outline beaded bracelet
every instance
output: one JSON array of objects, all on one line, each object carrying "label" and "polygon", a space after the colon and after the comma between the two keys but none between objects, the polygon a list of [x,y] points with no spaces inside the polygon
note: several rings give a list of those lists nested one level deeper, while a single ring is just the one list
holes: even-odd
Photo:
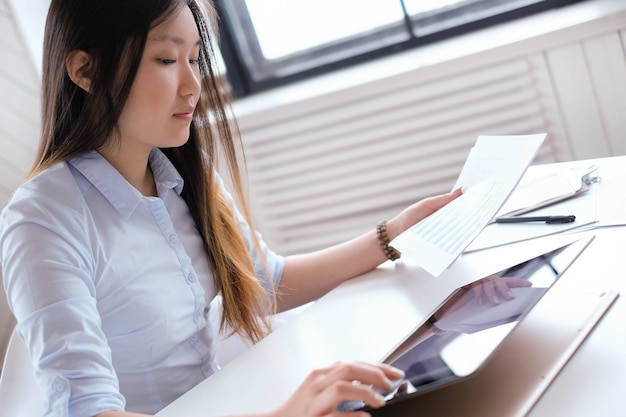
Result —
[{"label": "beaded bracelet", "polygon": [[396,249],[389,245],[390,242],[387,233],[386,226],[387,220],[382,220],[377,226],[376,231],[377,237],[381,248],[385,255],[389,260],[394,261],[400,258],[400,253]]}]

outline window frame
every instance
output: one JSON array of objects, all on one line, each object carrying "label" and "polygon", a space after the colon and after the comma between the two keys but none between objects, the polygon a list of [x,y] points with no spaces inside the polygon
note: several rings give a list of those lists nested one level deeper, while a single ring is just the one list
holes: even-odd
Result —
[{"label": "window frame", "polygon": [[[286,85],[302,80],[426,45],[546,11],[587,0],[545,0],[498,14],[419,36],[415,35],[413,27],[420,19],[415,19],[408,16],[403,0],[388,0],[401,2],[405,14],[404,21],[364,34],[360,34],[274,60],[268,60],[264,58],[249,15],[244,0],[215,0],[215,6],[219,16],[220,49],[226,68],[226,74],[234,96],[241,98]],[[344,53],[350,51],[349,56],[339,59],[333,58]],[[381,39],[394,39],[393,42],[380,42]],[[484,0],[481,2],[488,3],[493,0]],[[431,19],[427,16],[422,19]]]}]

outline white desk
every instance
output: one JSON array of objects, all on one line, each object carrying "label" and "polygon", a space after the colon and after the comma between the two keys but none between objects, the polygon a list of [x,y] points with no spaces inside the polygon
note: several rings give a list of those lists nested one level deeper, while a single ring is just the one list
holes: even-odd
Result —
[{"label": "white desk", "polygon": [[[432,278],[408,260],[385,264],[376,270],[341,285],[309,308],[162,411],[160,415],[176,417],[215,416],[274,409],[285,401],[311,370],[338,361],[378,361],[404,337],[416,323],[423,321],[434,307],[453,289],[485,274],[501,270],[501,262],[511,262],[521,245],[541,251],[542,247],[551,248],[555,241],[572,240],[572,235],[556,235],[535,240],[530,244],[523,242],[464,255],[462,265],[467,274],[445,274],[437,278]],[[575,417],[601,416],[608,417],[625,415],[624,394],[626,387],[626,331],[626,299],[623,295],[615,303],[560,373],[528,415],[535,417],[562,416]],[[577,289],[615,289],[626,296],[626,275],[622,266],[626,244],[626,227],[607,227],[575,234],[594,234],[596,238],[564,276],[563,282]],[[600,174],[607,184],[621,179],[626,181],[626,157],[599,159]],[[626,201],[626,187],[621,186],[623,197],[619,201]]]}]

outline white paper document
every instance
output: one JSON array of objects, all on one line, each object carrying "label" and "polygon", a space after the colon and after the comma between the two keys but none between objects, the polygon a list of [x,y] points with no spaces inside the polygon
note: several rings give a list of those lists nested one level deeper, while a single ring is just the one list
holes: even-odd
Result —
[{"label": "white paper document", "polygon": [[518,183],[535,156],[547,134],[515,136],[480,136],[468,156],[454,188],[463,187],[464,192],[461,196],[407,230],[391,242],[392,246],[416,262],[431,275],[438,276],[453,263],[497,213]]},{"label": "white paper document", "polygon": [[476,239],[466,248],[465,252],[481,250],[520,241],[528,240],[596,224],[599,219],[599,197],[602,184],[598,183],[591,186],[584,193],[574,194],[580,187],[581,177],[580,173],[587,171],[588,165],[584,165],[576,169],[561,170],[542,175],[530,175],[532,169],[525,175],[496,216],[498,217],[525,207],[533,206],[538,202],[555,196],[571,194],[572,197],[532,211],[527,215],[534,216],[575,215],[575,221],[570,223],[556,224],[548,224],[540,222],[532,222],[521,224],[504,224],[492,223],[485,227]]}]

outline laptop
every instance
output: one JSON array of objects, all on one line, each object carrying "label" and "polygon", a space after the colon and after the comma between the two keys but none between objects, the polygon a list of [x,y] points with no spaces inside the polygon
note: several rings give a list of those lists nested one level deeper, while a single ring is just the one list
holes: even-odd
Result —
[{"label": "laptop", "polygon": [[[373,410],[361,403],[347,402],[339,406],[340,411],[364,410],[377,415],[387,415],[382,410],[400,402],[406,402],[417,397],[476,377],[500,348],[510,339],[513,332],[537,306],[554,288],[555,284],[589,244],[593,235],[553,249],[540,255],[511,266],[497,273],[456,289],[435,309],[431,315],[384,357],[382,361],[405,371],[405,379],[396,382],[392,391],[383,393],[387,400],[387,405],[379,410]],[[508,358],[512,362],[525,359],[520,357]],[[550,362],[541,366],[550,368],[555,359]],[[570,345],[569,338],[563,349]],[[520,342],[509,340],[510,345]]]}]

